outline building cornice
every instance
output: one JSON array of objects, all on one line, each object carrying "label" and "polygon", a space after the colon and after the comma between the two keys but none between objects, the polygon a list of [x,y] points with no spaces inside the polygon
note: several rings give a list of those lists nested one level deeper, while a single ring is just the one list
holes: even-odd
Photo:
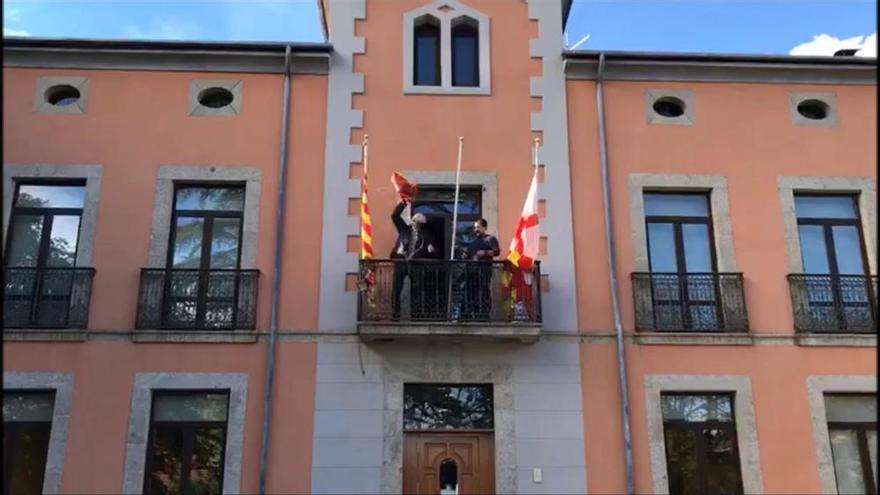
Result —
[{"label": "building cornice", "polygon": [[[751,83],[877,85],[876,58],[838,57],[806,57],[782,56],[732,55],[683,53],[605,52],[605,70],[603,76],[604,80],[635,81],[741,82]],[[566,78],[592,80],[596,79],[600,51],[564,51],[563,55]]]},{"label": "building cornice", "polygon": [[327,74],[332,46],[326,43],[250,43],[154,41],[89,40],[29,38],[4,38],[3,55],[3,67],[106,70],[178,71],[253,73],[283,73],[285,68],[285,48],[291,46],[291,69],[294,74]]}]

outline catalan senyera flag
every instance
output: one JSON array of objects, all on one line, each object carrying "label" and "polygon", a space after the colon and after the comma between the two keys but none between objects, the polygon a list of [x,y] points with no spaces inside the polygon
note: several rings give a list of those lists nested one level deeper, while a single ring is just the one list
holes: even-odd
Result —
[{"label": "catalan senyera flag", "polygon": [[537,192],[538,178],[536,169],[532,179],[519,222],[509,248],[508,260],[515,266],[522,269],[531,269],[538,255],[540,234],[538,218],[538,203]]},{"label": "catalan senyera flag", "polygon": [[372,238],[372,229],[367,196],[367,174],[365,169],[362,179],[361,189],[360,228],[361,247],[360,252],[361,259],[373,259]]}]

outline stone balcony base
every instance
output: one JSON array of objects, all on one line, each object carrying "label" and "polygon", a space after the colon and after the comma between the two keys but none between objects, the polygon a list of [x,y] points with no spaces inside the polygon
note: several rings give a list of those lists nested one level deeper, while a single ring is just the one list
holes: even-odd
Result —
[{"label": "stone balcony base", "polygon": [[524,343],[535,343],[539,338],[543,327],[539,324],[530,323],[448,322],[358,322],[358,334],[361,340],[367,342],[377,342],[407,339],[414,340],[441,340],[449,342],[472,340],[489,340],[516,341]]}]

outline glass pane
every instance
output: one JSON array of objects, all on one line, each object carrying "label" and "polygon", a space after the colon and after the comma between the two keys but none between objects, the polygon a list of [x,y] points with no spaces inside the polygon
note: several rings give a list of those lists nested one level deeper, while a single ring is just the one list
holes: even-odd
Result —
[{"label": "glass pane", "polygon": [[493,398],[491,385],[482,386],[404,385],[404,428],[410,429],[493,429]]},{"label": "glass pane", "polygon": [[85,192],[85,186],[53,185],[20,185],[16,202],[16,206],[26,207],[59,208],[82,208],[84,204]]},{"label": "glass pane", "polygon": [[829,430],[834,467],[839,494],[862,494],[866,493],[861,461],[859,454],[857,432],[852,430]]},{"label": "glass pane", "polygon": [[415,28],[415,45],[414,49],[415,67],[415,85],[440,85],[439,60],[440,52],[439,37],[440,39],[439,27],[429,24],[425,24]]},{"label": "glass pane", "polygon": [[150,447],[149,467],[150,471],[147,475],[148,493],[152,494],[171,495],[181,494],[181,477],[183,441],[183,432],[180,428],[163,425],[161,426],[154,426],[155,430]]},{"label": "glass pane", "polygon": [[225,428],[199,428],[193,440],[193,447],[189,477],[191,494],[198,495],[217,494],[221,493],[223,454],[225,439]]},{"label": "glass pane", "polygon": [[877,404],[876,397],[871,395],[826,395],[824,399],[826,410],[826,417],[828,422],[872,422],[876,421],[877,413]]},{"label": "glass pane", "polygon": [[700,494],[699,484],[697,472],[696,445],[695,431],[681,430],[665,428],[665,436],[668,483],[670,494],[693,495]]},{"label": "glass pane", "polygon": [[14,449],[15,455],[11,462],[11,473],[4,472],[4,485],[9,485],[9,494],[35,494],[42,493],[42,488],[49,442],[50,424],[43,424],[24,426],[15,429],[13,436],[10,440],[15,445]]},{"label": "glass pane", "polygon": [[238,264],[240,229],[241,220],[238,218],[215,218],[213,222],[211,244],[211,253],[210,268],[236,268]]},{"label": "glass pane", "polygon": [[173,394],[165,394],[159,393],[154,396],[153,407],[153,421],[226,421],[228,395],[224,393],[199,393]]},{"label": "glass pane", "polygon": [[856,226],[832,226],[832,234],[834,242],[835,256],[838,267],[838,273],[842,274],[859,275],[864,275],[865,273],[863,266],[860,236]]},{"label": "glass pane", "polygon": [[53,267],[73,267],[75,265],[80,219],[80,215],[57,215],[53,217],[50,241],[49,255],[45,265]]},{"label": "glass pane", "polygon": [[823,227],[816,225],[799,225],[798,228],[804,273],[825,274],[829,273],[829,267]]},{"label": "glass pane", "polygon": [[50,392],[5,392],[3,395],[3,422],[38,421],[52,422],[54,403],[54,393]]},{"label": "glass pane", "polygon": [[877,455],[878,445],[877,430],[867,430],[866,432],[870,461],[873,472],[873,478],[876,485],[878,482],[877,472],[878,470],[878,462]]},{"label": "glass pane", "polygon": [[675,249],[675,243],[673,225],[668,223],[648,223],[648,237],[650,269],[653,272],[677,272],[677,263]]},{"label": "glass pane", "polygon": [[8,266],[28,267],[36,266],[43,225],[43,217],[36,215],[15,215],[12,222],[11,233],[12,239],[7,254],[6,262]]},{"label": "glass pane", "polygon": [[478,68],[478,37],[476,27],[465,24],[454,27],[452,31],[453,83],[454,86],[479,86]]},{"label": "glass pane", "polygon": [[733,422],[731,396],[725,395],[705,394],[707,395],[663,395],[661,399],[662,411],[664,420],[682,420],[690,422],[721,421],[726,422]]},{"label": "glass pane", "polygon": [[174,242],[173,265],[174,268],[199,268],[201,260],[204,220],[203,218],[180,217],[182,218],[177,218],[177,222]]},{"label": "glass pane", "polygon": [[711,428],[703,431],[703,436],[706,458],[706,469],[704,475],[706,484],[705,493],[720,494],[731,494],[740,493],[740,472],[736,448],[736,438],[734,430]]},{"label": "glass pane", "polygon": [[796,195],[794,199],[797,218],[838,219],[853,219],[857,218],[857,212],[853,196],[810,196]]},{"label": "glass pane", "polygon": [[686,272],[712,272],[712,263],[709,236],[708,225],[704,224],[681,224],[684,247],[684,251],[686,267]]},{"label": "glass pane", "polygon": [[177,189],[176,198],[176,210],[206,210],[239,211],[243,210],[244,198],[244,187],[225,188],[195,187],[186,187]]},{"label": "glass pane", "polygon": [[708,217],[709,213],[708,200],[707,196],[702,194],[668,194],[644,193],[644,207],[646,216],[678,216],[701,217]]}]

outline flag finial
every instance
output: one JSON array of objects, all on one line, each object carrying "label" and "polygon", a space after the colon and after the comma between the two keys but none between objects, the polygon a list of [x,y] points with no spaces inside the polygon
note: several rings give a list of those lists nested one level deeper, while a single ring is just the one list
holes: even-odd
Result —
[{"label": "flag finial", "polygon": [[368,134],[364,134],[363,139],[363,143],[365,146],[368,142]]}]

